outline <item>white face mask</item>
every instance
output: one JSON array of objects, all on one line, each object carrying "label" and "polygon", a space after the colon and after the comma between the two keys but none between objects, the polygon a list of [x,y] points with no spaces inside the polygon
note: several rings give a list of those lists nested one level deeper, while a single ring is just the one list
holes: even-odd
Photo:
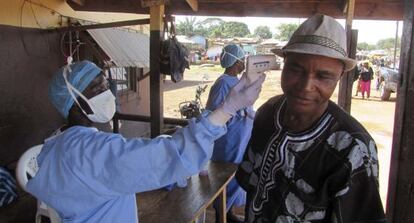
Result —
[{"label": "white face mask", "polygon": [[[68,70],[65,66],[63,74],[68,90],[72,98],[82,111],[92,122],[103,123],[109,122],[113,117],[115,113],[116,109],[115,102],[115,97],[109,89],[89,99],[88,99],[72,85],[67,80],[67,74]],[[92,110],[93,114],[87,114],[82,108],[75,95],[75,93],[85,101]]]}]

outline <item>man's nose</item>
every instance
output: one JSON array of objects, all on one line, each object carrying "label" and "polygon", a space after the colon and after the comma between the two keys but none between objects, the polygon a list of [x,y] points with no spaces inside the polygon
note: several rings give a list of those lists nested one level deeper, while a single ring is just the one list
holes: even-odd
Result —
[{"label": "man's nose", "polygon": [[310,74],[306,75],[302,78],[301,88],[306,91],[313,91],[315,88],[314,81]]}]

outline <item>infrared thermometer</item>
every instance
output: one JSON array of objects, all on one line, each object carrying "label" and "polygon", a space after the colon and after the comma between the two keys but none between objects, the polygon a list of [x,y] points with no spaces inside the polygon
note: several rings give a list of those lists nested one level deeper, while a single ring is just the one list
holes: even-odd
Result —
[{"label": "infrared thermometer", "polygon": [[255,82],[264,72],[277,69],[276,56],[274,55],[252,55],[247,57],[246,64],[246,72],[247,78],[251,84],[252,83]]}]

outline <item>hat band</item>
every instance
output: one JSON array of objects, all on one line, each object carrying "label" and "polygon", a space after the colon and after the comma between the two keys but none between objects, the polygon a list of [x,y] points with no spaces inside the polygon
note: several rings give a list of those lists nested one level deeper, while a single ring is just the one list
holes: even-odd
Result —
[{"label": "hat band", "polygon": [[323,46],[332,49],[336,51],[345,57],[346,57],[346,51],[334,41],[331,39],[325,37],[313,35],[301,35],[299,36],[295,36],[291,38],[291,39],[285,47],[289,46],[294,44],[301,43],[313,44]]}]

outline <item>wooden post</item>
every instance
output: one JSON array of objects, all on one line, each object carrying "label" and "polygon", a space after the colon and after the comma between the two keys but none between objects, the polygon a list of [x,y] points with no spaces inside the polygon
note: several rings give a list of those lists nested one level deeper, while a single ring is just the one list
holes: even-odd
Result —
[{"label": "wooden post", "polygon": [[399,22],[397,19],[396,24],[396,32],[395,36],[394,49],[393,64],[393,69],[397,68],[396,67],[396,57],[398,45],[398,38],[399,26]]},{"label": "wooden post", "polygon": [[[340,80],[339,86],[338,99],[338,105],[350,114],[351,105],[352,93],[353,75],[352,71],[343,74]],[[355,55],[351,55],[351,53],[354,49],[351,48],[355,45],[355,52],[356,50],[357,38],[353,39],[352,23],[354,14],[355,0],[348,0],[347,4],[346,27],[345,27],[347,38],[347,50],[349,58],[355,58]],[[357,31],[356,34],[357,36]]]},{"label": "wooden post", "polygon": [[187,0],[185,1],[189,4],[193,11],[198,11],[198,0]]},{"label": "wooden post", "polygon": [[[338,105],[343,108],[343,109],[349,113],[350,113],[351,108],[352,96],[352,88],[354,80],[353,81],[354,75],[354,70],[351,70],[351,71],[344,73],[342,77],[341,78],[339,85],[338,100]],[[355,58],[356,56],[357,42],[358,34],[358,30],[351,30],[346,33],[350,32],[351,34],[349,38],[351,46],[348,49],[348,56],[351,58]]]},{"label": "wooden post", "polygon": [[164,5],[156,5],[150,7],[150,104],[151,126],[151,138],[158,136],[163,128],[163,84],[160,72],[160,44],[162,40],[163,32],[163,27]]},{"label": "wooden post", "polygon": [[400,60],[400,82],[398,86],[395,118],[392,149],[387,202],[387,217],[390,223],[409,223],[414,222],[414,170],[413,166],[414,160],[414,93],[414,1],[410,0],[405,0],[403,33],[402,38]]}]

